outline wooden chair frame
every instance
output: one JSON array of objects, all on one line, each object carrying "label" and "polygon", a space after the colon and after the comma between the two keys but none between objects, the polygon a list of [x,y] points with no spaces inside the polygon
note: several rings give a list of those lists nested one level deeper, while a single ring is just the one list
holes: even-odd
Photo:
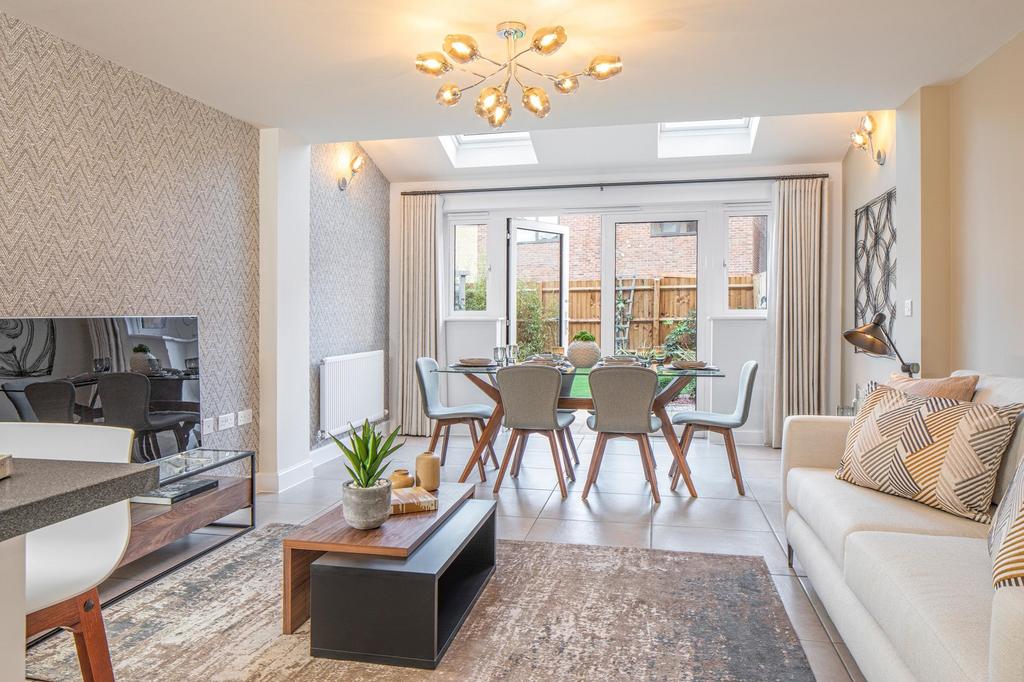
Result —
[{"label": "wooden chair frame", "polygon": [[575,482],[575,475],[569,462],[569,456],[563,440],[561,456],[559,452],[558,440],[564,439],[564,430],[540,430],[512,429],[501,463],[493,490],[494,493],[498,493],[505,474],[514,456],[515,460],[514,472],[517,476],[527,438],[533,434],[542,434],[548,439],[561,495],[563,499],[567,497],[567,488],[565,482],[565,475],[562,465],[562,459],[565,459],[570,478]]},{"label": "wooden chair frame", "polygon": [[[444,466],[449,442],[451,426],[459,424],[468,424],[473,445],[476,447],[479,442],[477,427],[483,432],[485,428],[484,419],[475,417],[462,417],[458,418],[445,418],[435,420],[435,424],[427,450],[434,453],[443,429],[444,435],[440,457],[440,464]],[[497,457],[493,447],[494,433],[485,446],[495,469],[499,465]],[[478,461],[479,469],[482,480],[486,480],[486,475],[484,471],[483,460]]]},{"label": "wooden chair frame", "polygon": [[100,604],[100,597],[97,587],[89,591],[72,598],[26,615],[26,638],[56,628],[68,630],[73,634],[82,675],[84,682],[113,682],[114,676]]},{"label": "wooden chair frame", "polygon": [[639,445],[641,462],[647,482],[650,484],[653,499],[656,504],[660,504],[661,500],[655,473],[656,466],[650,441],[649,435],[644,433],[636,434],[597,432],[597,438],[586,482],[583,489],[582,498],[587,499],[590,489],[597,479],[607,443],[610,439],[619,438],[627,438],[636,441]]},{"label": "wooden chair frame", "polygon": [[[746,496],[736,446],[732,429],[728,428],[701,424],[686,424],[679,442],[684,460],[692,441],[694,432],[698,429],[722,435],[724,440],[731,473],[736,485],[739,495]],[[674,463],[669,474],[672,478],[671,490],[675,492],[680,478],[680,474],[677,466]]]}]

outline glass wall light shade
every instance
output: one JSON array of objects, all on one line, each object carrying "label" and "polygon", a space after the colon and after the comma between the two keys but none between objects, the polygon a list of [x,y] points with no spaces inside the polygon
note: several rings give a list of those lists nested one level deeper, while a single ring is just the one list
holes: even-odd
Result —
[{"label": "glass wall light shade", "polygon": [[862,149],[867,146],[867,137],[859,130],[852,132],[850,136],[851,141],[853,145],[857,147]]},{"label": "glass wall light shade", "polygon": [[436,101],[443,106],[453,106],[461,100],[462,93],[460,88],[454,83],[445,83],[438,89],[436,96]]},{"label": "glass wall light shade", "polygon": [[873,133],[875,128],[875,124],[873,118],[870,114],[866,114],[861,118],[860,125],[860,129],[865,133],[869,134]]},{"label": "glass wall light shade", "polygon": [[554,82],[554,86],[557,91],[562,94],[572,94],[579,88],[579,79],[572,73],[567,71],[558,74]]},{"label": "glass wall light shade", "polygon": [[415,63],[416,69],[425,74],[435,77],[439,77],[446,72],[451,70],[451,65],[443,54],[439,52],[426,52],[417,55]]},{"label": "glass wall light shade", "polygon": [[501,89],[496,87],[487,87],[481,91],[476,101],[475,109],[475,113],[482,118],[487,118],[502,104],[507,105],[507,97]]},{"label": "glass wall light shade", "polygon": [[451,34],[445,37],[443,45],[443,51],[454,61],[460,64],[465,64],[475,59],[479,56],[479,50],[477,42],[471,36],[462,34]]},{"label": "glass wall light shade", "polygon": [[492,128],[501,128],[511,115],[511,108],[507,99],[503,96],[502,100],[497,105],[487,118],[487,121]]},{"label": "glass wall light shade", "polygon": [[548,56],[554,53],[567,42],[567,35],[563,26],[551,26],[539,29],[534,35],[531,44],[534,51],[542,55]]},{"label": "glass wall light shade", "polygon": [[586,71],[587,75],[599,81],[608,79],[618,74],[622,71],[622,64],[621,60],[618,56],[606,55],[599,55],[591,61]]},{"label": "glass wall light shade", "polygon": [[525,87],[523,91],[522,102],[524,108],[539,118],[544,118],[549,114],[551,109],[549,96],[541,87]]},{"label": "glass wall light shade", "polygon": [[365,162],[365,158],[362,154],[358,154],[353,160],[351,164],[351,171],[352,177],[359,173],[362,169]]}]

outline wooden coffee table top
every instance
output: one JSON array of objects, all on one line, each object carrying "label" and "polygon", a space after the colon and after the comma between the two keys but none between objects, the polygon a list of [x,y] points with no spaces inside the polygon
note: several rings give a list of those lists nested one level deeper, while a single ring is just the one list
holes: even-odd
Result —
[{"label": "wooden coffee table top", "polygon": [[285,549],[296,549],[386,556],[402,558],[407,557],[466,500],[473,497],[475,485],[470,483],[450,483],[444,482],[436,493],[438,497],[438,511],[392,515],[380,528],[367,531],[352,528],[344,521],[341,504],[336,505],[317,518],[285,537],[283,541]]}]

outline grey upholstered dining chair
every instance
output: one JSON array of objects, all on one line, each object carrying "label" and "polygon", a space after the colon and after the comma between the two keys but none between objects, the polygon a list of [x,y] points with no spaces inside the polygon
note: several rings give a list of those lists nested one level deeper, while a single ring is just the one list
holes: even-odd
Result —
[{"label": "grey upholstered dining chair", "polygon": [[587,420],[588,427],[597,432],[597,440],[582,498],[586,499],[592,485],[596,482],[608,440],[623,437],[638,441],[641,463],[655,503],[661,502],[654,470],[655,466],[649,435],[661,429],[661,421],[652,414],[653,403],[658,389],[658,374],[651,369],[635,366],[606,366],[592,370],[589,377],[590,389],[594,404],[594,413]]},{"label": "grey upholstered dining chair", "polygon": [[[444,465],[450,436],[450,429],[452,425],[464,423],[468,425],[474,446],[478,441],[477,426],[484,431],[484,421],[492,415],[493,408],[483,403],[452,406],[446,406],[441,403],[440,397],[437,362],[431,357],[421,357],[416,360],[416,371],[424,413],[430,419],[435,421],[428,450],[434,452],[443,429],[444,439],[440,456],[441,464]],[[498,461],[491,442],[486,446],[493,465],[497,467]],[[479,470],[483,473],[482,459]]]},{"label": "grey upholstered dining chair", "polygon": [[[676,413],[672,418],[672,423],[685,425],[680,441],[683,458],[685,459],[695,431],[699,429],[720,434],[724,438],[730,469],[740,495],[745,495],[743,482],[733,434],[733,430],[742,427],[748,419],[751,403],[752,393],[758,367],[757,361],[748,361],[743,366],[740,373],[737,399],[735,409],[731,414],[692,411]],[[675,491],[680,477],[677,466],[674,462],[670,472],[672,479],[671,489]]]},{"label": "grey upholstered dining chair", "polygon": [[31,383],[24,388],[25,396],[37,418],[39,422],[54,423],[74,423],[76,393],[74,385],[70,381],[62,380]]},{"label": "grey upholstered dining chair", "polygon": [[33,383],[37,383],[41,380],[37,378],[23,378],[8,381],[0,385],[0,389],[7,397],[14,407],[20,421],[25,422],[36,422],[38,420],[24,392],[25,388]]},{"label": "grey upholstered dining chair", "polygon": [[135,438],[138,443],[140,458],[145,461],[156,459],[161,456],[157,434],[164,431],[173,431],[180,449],[182,449],[183,425],[197,423],[199,419],[198,413],[186,411],[150,411],[151,386],[149,378],[142,374],[130,372],[116,372],[101,375],[98,380],[98,393],[101,404],[104,425],[130,428],[135,431]]},{"label": "grey upholstered dining chair", "polygon": [[[531,434],[544,434],[548,440],[562,498],[567,497],[565,474],[575,481],[575,476],[564,439],[564,431],[572,425],[574,414],[558,410],[558,403],[562,381],[562,374],[557,368],[539,365],[519,365],[500,369],[497,373],[497,383],[505,413],[504,425],[512,430],[493,490],[497,494],[511,461],[515,458],[513,473],[518,472],[526,441]],[[566,471],[562,468],[562,459],[565,463]]]}]

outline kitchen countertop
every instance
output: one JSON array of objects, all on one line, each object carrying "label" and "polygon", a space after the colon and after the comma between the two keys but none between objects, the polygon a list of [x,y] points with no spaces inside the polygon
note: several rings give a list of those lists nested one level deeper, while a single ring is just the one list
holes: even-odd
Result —
[{"label": "kitchen countertop", "polygon": [[79,461],[14,458],[13,475],[0,481],[0,542],[32,531],[144,493],[158,486],[158,468],[156,464],[127,464]]}]

